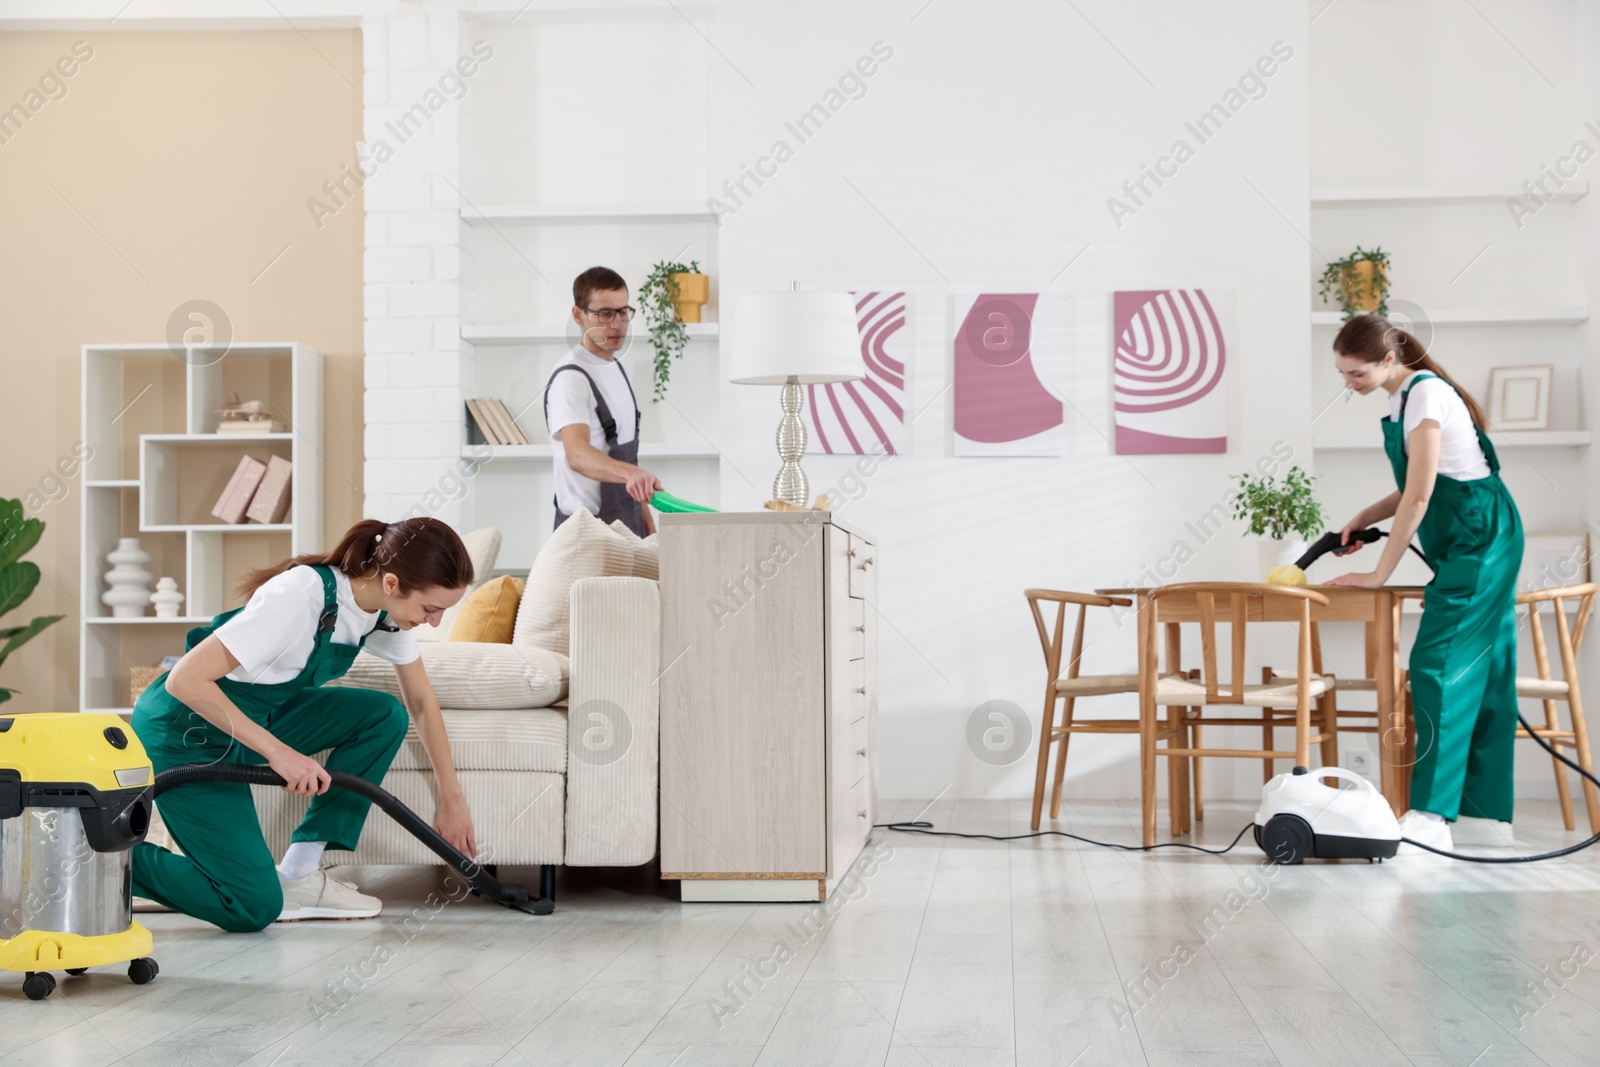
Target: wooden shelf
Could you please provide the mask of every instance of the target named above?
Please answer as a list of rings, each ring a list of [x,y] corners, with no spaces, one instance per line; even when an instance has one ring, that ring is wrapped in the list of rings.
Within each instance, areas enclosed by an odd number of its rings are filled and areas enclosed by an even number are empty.
[[[479,208],[462,207],[461,218],[468,224],[585,224],[677,222],[712,222],[715,216],[702,204],[636,204],[638,205],[541,207],[521,205],[502,205]]]
[[[1592,434],[1588,431],[1497,431],[1490,434],[1490,439],[1496,446],[1519,447],[1587,447],[1591,442]],[[1362,450],[1378,450],[1383,447],[1381,439],[1375,435],[1322,435],[1313,437],[1313,449],[1323,451]]]
[[[1501,184],[1447,186],[1395,186],[1343,187],[1312,189],[1310,198],[1312,207],[1369,207],[1414,206],[1473,203],[1502,203],[1509,197],[1527,197],[1527,193],[1520,185]],[[1558,202],[1573,202],[1588,194],[1588,181],[1569,181],[1550,198]]]
[[[546,341],[576,343],[576,339],[569,331],[576,324],[569,322],[536,323],[462,326],[461,333],[463,339],[478,344],[509,344]],[[716,339],[720,333],[720,323],[706,323],[686,324],[686,331],[690,339]]]
[[[1499,325],[1572,325],[1587,321],[1590,313],[1588,306],[1535,309],[1496,310],[1490,309],[1451,310],[1447,309],[1426,311],[1427,319],[1434,325],[1488,326]],[[1339,327],[1345,321],[1339,311],[1321,311],[1312,313],[1311,322],[1314,327]]]
[[[642,442],[640,448],[640,459],[698,458],[711,459],[719,458],[721,453],[714,447],[708,444],[690,445]],[[492,452],[487,459],[503,461],[549,459],[553,456],[552,447],[547,443],[506,446],[491,446]],[[481,452],[482,446],[465,446],[461,453],[462,458],[481,462],[486,460]]]

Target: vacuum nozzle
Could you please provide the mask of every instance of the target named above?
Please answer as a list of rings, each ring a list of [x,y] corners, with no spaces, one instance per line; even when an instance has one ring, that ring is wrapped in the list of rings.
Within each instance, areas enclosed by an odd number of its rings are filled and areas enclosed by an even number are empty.
[[[1340,532],[1330,530],[1312,544],[1300,558],[1293,565],[1303,571],[1321,557],[1344,546]],[[1387,535],[1385,531],[1373,527],[1351,533],[1349,540],[1351,545],[1372,543]]]

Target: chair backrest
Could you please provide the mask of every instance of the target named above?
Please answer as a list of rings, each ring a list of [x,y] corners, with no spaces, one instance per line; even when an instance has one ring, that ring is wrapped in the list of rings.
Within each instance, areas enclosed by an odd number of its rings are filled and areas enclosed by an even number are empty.
[[[1049,685],[1061,677],[1078,678],[1087,609],[1091,606],[1108,607],[1115,605],[1131,607],[1132,601],[1122,598],[1047,589],[1026,589],[1025,593],[1034,619],[1046,662]],[[1077,606],[1077,618],[1065,675],[1062,670],[1065,619],[1071,606]],[[1047,626],[1040,604],[1055,604],[1053,621]]]
[[[1161,587],[1151,592],[1150,632],[1145,636],[1153,642],[1156,627],[1163,621],[1196,622],[1200,625],[1203,656],[1202,672],[1208,704],[1243,704],[1244,698],[1247,625],[1251,623],[1297,623],[1299,628],[1299,650],[1297,674],[1300,689],[1305,690],[1314,671],[1310,607],[1314,603],[1329,605],[1326,595],[1305,588],[1246,583],[1181,583]],[[1225,692],[1219,674],[1216,633],[1219,610],[1231,627],[1231,669]]]
[[[1517,605],[1528,607],[1528,618],[1539,677],[1548,681],[1552,678],[1540,607],[1545,602],[1551,603],[1556,624],[1558,647],[1563,666],[1563,677],[1570,682],[1576,678],[1576,659],[1599,586],[1593,582],[1519,593],[1516,598]],[[1575,600],[1573,607],[1575,614],[1569,628],[1567,616],[1567,603]]]

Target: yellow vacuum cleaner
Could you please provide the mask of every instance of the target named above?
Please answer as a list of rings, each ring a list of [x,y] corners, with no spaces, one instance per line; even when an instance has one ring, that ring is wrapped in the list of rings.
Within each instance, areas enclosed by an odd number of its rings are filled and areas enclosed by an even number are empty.
[[[24,973],[24,994],[35,1001],[49,996],[57,984],[52,969],[76,976],[93,967],[128,963],[127,974],[135,984],[146,984],[158,974],[149,931],[131,918],[131,849],[147,835],[151,811],[152,764],[137,738],[117,715],[92,713],[33,713],[0,718],[0,969]]]

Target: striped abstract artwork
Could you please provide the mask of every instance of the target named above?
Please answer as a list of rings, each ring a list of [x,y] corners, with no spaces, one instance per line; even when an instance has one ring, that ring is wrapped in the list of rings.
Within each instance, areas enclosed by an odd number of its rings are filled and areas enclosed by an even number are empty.
[[[1218,453],[1227,451],[1227,391],[1223,388],[1228,354],[1224,321],[1231,306],[1231,295],[1197,290],[1119,291],[1113,295],[1113,355],[1115,446],[1117,454]]]
[[[907,293],[859,292],[851,294],[855,298],[859,343],[866,376],[858,381],[806,386],[807,452],[831,454],[904,454],[905,448],[907,337]]]

